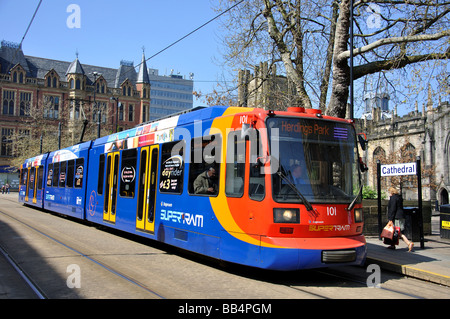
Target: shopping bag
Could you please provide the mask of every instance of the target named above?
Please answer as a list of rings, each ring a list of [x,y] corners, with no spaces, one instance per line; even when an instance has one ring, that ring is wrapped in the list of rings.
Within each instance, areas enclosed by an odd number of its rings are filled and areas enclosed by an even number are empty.
[[[392,240],[392,239],[394,235],[394,226],[386,225],[383,229],[380,237],[383,238],[387,239]]]
[[[399,243],[399,239],[401,235],[400,228],[401,227],[394,227],[394,230],[392,238],[385,238],[384,236],[383,240],[384,244],[389,245],[398,245]]]

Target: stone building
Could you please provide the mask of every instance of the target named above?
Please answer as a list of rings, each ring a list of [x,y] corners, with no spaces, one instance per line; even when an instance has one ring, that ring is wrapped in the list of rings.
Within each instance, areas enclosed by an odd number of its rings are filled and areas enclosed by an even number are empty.
[[[448,101],[442,102],[441,99],[434,108],[432,98],[429,94],[428,103],[422,106],[421,113],[416,103],[415,110],[403,116],[398,116],[396,108],[389,113],[386,103],[389,96],[383,95],[368,97],[367,103],[371,103],[371,113],[364,114],[361,119],[356,120],[358,131],[366,133],[369,141],[368,148],[363,154],[364,159],[369,169],[365,176],[365,184],[376,188],[376,160],[380,159],[381,164],[391,164],[391,161],[400,160],[400,162],[415,162],[417,156],[420,156],[422,169],[425,173],[422,177],[423,200],[429,200],[433,203],[445,204],[449,203],[450,179],[449,171],[450,163],[450,105]],[[404,200],[417,200],[417,185],[413,180],[405,178],[401,183]],[[382,182],[382,188],[386,195],[392,181],[387,177],[383,177]],[[380,103],[374,103],[374,99],[378,99]]]
[[[269,67],[267,62],[262,62],[259,66],[255,66],[253,75],[249,70],[239,70],[238,79],[238,106],[255,107],[260,107],[265,109],[272,108],[280,110],[285,110],[287,107],[292,106],[294,98],[296,97],[296,91],[294,85],[285,76],[277,75],[276,65]]]
[[[11,165],[11,160],[14,155],[14,146],[12,136],[16,135],[30,137],[38,142],[42,125],[53,126],[54,136],[50,137],[55,140],[59,124],[71,135],[71,145],[79,142],[84,123],[88,123],[87,133],[93,138],[97,137],[98,126],[102,129],[102,135],[132,128],[141,123],[182,110],[192,108],[193,102],[192,90],[194,81],[183,79],[179,76],[159,76],[156,69],[147,69],[144,52],[137,71],[132,61],[121,60],[118,69],[82,64],[78,56],[72,61],[61,61],[39,57],[25,55],[21,47],[15,43],[2,41],[0,49],[0,175],[6,173]]]

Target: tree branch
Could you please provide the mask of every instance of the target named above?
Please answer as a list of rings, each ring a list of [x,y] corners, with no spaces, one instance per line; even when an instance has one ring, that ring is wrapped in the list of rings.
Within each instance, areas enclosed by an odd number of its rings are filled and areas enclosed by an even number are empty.
[[[360,48],[353,49],[353,55],[355,56],[360,55],[366,52],[368,52],[377,48],[386,45],[393,44],[417,42],[422,41],[430,41],[437,40],[441,38],[446,36],[450,36],[450,30],[446,30],[441,32],[433,34],[425,34],[410,36],[395,37],[389,38],[380,39],[374,42]],[[338,55],[338,60],[347,59],[350,57],[350,50],[347,50]]]
[[[373,62],[358,66],[354,67],[354,79],[357,79],[367,75],[379,72],[384,70],[399,69],[404,67],[410,64],[432,60],[437,60],[450,59],[450,49],[443,53],[436,53],[419,55],[411,56],[406,56],[400,59],[393,59]]]

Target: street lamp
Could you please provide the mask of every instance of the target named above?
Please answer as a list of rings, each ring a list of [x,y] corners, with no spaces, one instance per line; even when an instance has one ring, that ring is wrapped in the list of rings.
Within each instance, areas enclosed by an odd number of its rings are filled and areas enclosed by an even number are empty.
[[[353,120],[354,118],[354,104],[353,97],[354,99],[353,70],[353,8],[354,4],[353,1],[355,0],[350,0],[350,113],[350,119]]]
[[[97,121],[98,128],[97,133],[97,137],[100,138],[101,132],[101,110],[98,108],[97,108],[96,99],[96,89],[97,91],[96,84],[97,80],[102,74],[95,71],[91,73],[94,77],[94,83],[93,87],[94,87],[93,101],[94,105],[93,109],[97,109],[98,115],[98,123]],[[94,113],[95,110],[93,110]]]
[[[118,131],[118,121],[119,105],[119,98],[114,97],[110,97],[111,102],[112,100],[116,101],[117,105],[116,106],[116,118],[115,133],[119,132]]]

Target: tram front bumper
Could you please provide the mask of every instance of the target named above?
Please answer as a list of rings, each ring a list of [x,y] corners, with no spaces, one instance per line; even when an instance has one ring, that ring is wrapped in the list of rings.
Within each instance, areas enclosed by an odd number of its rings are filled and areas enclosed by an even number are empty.
[[[365,237],[362,234],[356,236],[346,237],[312,238],[285,238],[279,237],[265,238],[265,243],[270,242],[271,244],[280,248],[261,247],[260,266],[264,268],[276,270],[292,270],[329,267],[341,265],[360,265],[364,264],[367,253]]]

